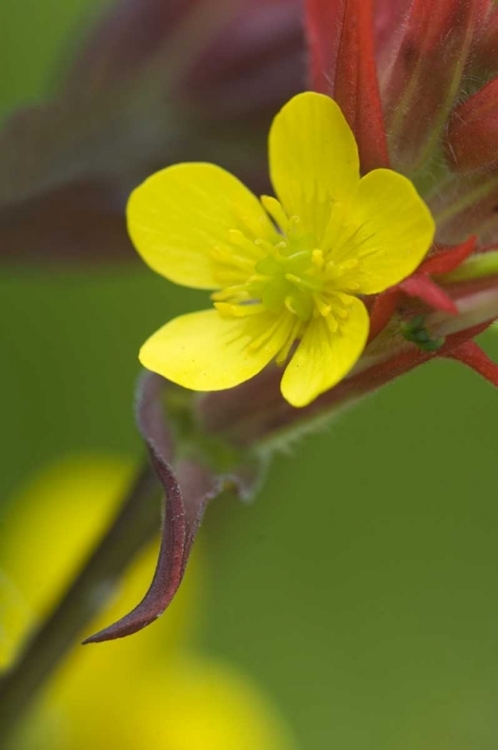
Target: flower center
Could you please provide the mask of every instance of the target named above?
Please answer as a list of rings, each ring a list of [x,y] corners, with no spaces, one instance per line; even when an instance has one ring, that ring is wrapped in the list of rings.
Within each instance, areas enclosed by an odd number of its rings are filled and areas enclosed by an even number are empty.
[[[303,233],[299,216],[286,217],[279,203],[275,199],[267,198],[264,204],[281,231],[281,239],[276,243],[268,239],[251,240],[238,230],[230,231],[230,240],[241,248],[240,256],[237,252],[221,251],[218,246],[214,251],[218,263],[222,260],[248,272],[247,282],[241,284],[229,285],[212,295],[215,306],[222,314],[239,317],[256,314],[265,310],[277,315],[287,312],[294,316],[297,322],[305,324],[313,317],[324,317],[332,331],[337,330],[340,320],[347,318],[350,300],[349,293],[359,286],[353,283],[343,284],[343,276],[359,263],[356,259],[335,263],[330,257],[330,252],[319,247],[315,237]]]
[[[256,273],[248,283],[250,292],[255,299],[259,299],[268,310],[274,313],[279,313],[285,308],[304,322],[311,318],[315,305],[315,298],[319,299],[323,290],[324,280],[321,271],[323,264],[323,253],[319,250],[301,249],[291,242],[283,240],[275,246],[267,256],[256,263],[255,268]]]
[[[230,286],[212,296],[221,311],[230,312],[224,305],[238,305],[246,309],[247,314],[251,314],[247,307],[256,305],[276,314],[282,313],[285,309],[303,321],[310,320],[315,307],[315,299],[319,300],[323,292],[325,282],[322,271],[324,260],[322,251],[318,249],[302,249],[301,243],[285,237],[275,245],[268,240],[258,239],[255,243],[258,248],[266,251],[265,256],[256,260],[253,265],[253,272],[248,278],[246,284]],[[231,310],[232,314],[241,315],[243,310],[237,311]]]

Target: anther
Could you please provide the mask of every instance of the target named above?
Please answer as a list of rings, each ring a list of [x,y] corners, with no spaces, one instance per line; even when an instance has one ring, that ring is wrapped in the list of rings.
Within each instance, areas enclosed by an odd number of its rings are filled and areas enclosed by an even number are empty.
[[[247,285],[243,284],[244,285],[235,285],[229,286],[215,292],[210,295],[213,301],[225,301],[230,300],[235,303],[243,301],[250,301],[251,297],[248,290]]]
[[[336,318],[333,314],[329,314],[325,319],[326,322],[328,327],[331,332],[332,333],[336,333],[339,327],[339,326],[338,322]]]
[[[356,259],[350,259],[340,264],[341,269],[345,269],[349,270],[354,268],[358,266],[359,261]]]
[[[296,234],[297,232],[298,226],[300,223],[300,217],[297,215],[293,215],[290,217],[289,224],[289,233],[293,233]]]
[[[296,309],[293,303],[293,299],[290,295],[286,297],[285,298],[284,303],[286,308],[291,314],[296,315],[298,314]]]
[[[335,290],[334,292],[337,297],[342,304],[346,307],[349,307],[353,302],[354,298],[349,295],[339,291]]]
[[[225,302],[215,302],[214,307],[219,311],[221,315],[228,317],[246,317],[259,314],[264,311],[264,307],[261,303],[247,304],[233,304]]]
[[[285,274],[286,280],[292,283],[300,289],[306,291],[317,291],[320,289],[320,285],[315,282],[306,279],[295,275],[290,273]]]
[[[330,314],[332,308],[330,304],[326,304],[323,300],[319,295],[313,295],[314,302],[321,316],[326,317]]]
[[[274,251],[274,245],[269,241],[265,239],[259,238],[254,241],[254,244],[259,248],[263,248],[267,253],[272,254]]]

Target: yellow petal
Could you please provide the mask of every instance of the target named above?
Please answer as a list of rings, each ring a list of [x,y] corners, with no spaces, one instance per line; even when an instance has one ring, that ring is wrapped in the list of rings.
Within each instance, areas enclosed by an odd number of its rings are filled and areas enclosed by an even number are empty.
[[[92,548],[114,516],[123,494],[129,486],[134,474],[134,466],[112,457],[81,456],[66,459],[44,470],[21,491],[9,505],[9,511],[0,527],[0,669],[24,647],[26,637],[53,609],[62,594],[68,587]],[[50,529],[50,543],[47,543],[46,529]]]
[[[15,747],[33,750],[76,750],[115,748],[122,750],[296,750],[297,745],[291,729],[265,690],[257,683],[233,666],[199,654],[191,649],[164,653],[157,638],[153,650],[140,659],[130,660],[118,641],[112,642],[110,649],[93,649],[101,653],[74,660],[69,670],[67,660],[63,665],[64,679],[57,675],[55,690],[52,681],[27,721],[23,721],[21,742]]]
[[[179,655],[176,660],[171,660],[160,684],[151,684],[146,694],[146,703],[149,708],[143,722],[143,748],[169,748],[176,750],[289,750],[297,748],[290,728],[273,703],[270,696],[256,683],[232,666],[191,652]],[[158,721],[162,706],[168,706],[168,721]]]
[[[332,202],[347,200],[359,181],[359,163],[357,146],[353,135],[338,105],[327,96],[311,92],[307,92],[296,96],[288,102],[274,119],[269,138],[269,153],[271,178],[275,190],[289,216],[295,215],[300,217],[304,233],[312,233],[319,242],[322,237],[329,219]]]
[[[261,248],[254,244],[254,240],[261,237],[278,241],[278,236],[260,202],[242,183],[229,173],[215,165],[203,163],[185,163],[166,168],[153,175],[131,193],[127,208],[128,232],[139,253],[152,269],[176,283],[197,288],[214,289],[224,285],[246,280],[251,274],[254,263],[262,254]]]
[[[353,197],[348,211],[350,223],[346,231],[345,244],[336,251],[332,250],[332,259],[358,260],[358,265],[350,270],[341,282],[352,281],[357,292],[367,294],[378,293],[399,282],[408,276],[418,267],[430,248],[434,237],[435,223],[428,208],[409,179],[391,170],[379,169],[371,172],[362,178]],[[349,289],[346,282],[344,289]]]
[[[337,330],[333,333],[327,322],[327,318],[320,317],[311,320],[301,341],[284,374],[281,384],[282,394],[291,405],[298,407],[306,406],[317,397],[337,384],[350,370],[361,355],[367,340],[369,328],[369,316],[363,303],[355,297],[350,297],[347,305],[348,317],[341,321]]]
[[[293,316],[286,313],[279,317],[266,312],[245,318],[225,317],[215,309],[180,316],[167,324],[146,341],[140,352],[140,360],[145,367],[182,386],[196,391],[215,391],[233,387],[255,376],[275,357],[288,338],[293,322]]]

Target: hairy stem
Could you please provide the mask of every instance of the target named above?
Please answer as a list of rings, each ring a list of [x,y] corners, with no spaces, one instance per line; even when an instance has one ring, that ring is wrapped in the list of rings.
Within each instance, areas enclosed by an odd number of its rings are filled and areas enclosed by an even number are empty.
[[[142,468],[112,523],[53,612],[34,634],[20,657],[9,672],[0,681],[0,736],[2,745],[10,737],[48,678],[85,628],[106,603],[107,594],[136,554],[159,530],[160,518],[159,487],[151,467],[147,464]]]

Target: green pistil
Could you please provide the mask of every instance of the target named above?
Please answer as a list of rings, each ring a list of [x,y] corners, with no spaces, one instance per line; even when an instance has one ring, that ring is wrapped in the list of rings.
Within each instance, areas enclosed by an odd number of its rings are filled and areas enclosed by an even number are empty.
[[[296,325],[307,323],[312,317],[330,318],[330,324],[337,329],[337,320],[347,316],[347,312],[337,298],[336,289],[329,289],[332,278],[337,277],[356,265],[358,261],[347,261],[337,266],[326,262],[323,251],[316,247],[316,243],[308,239],[305,244],[303,237],[297,236],[291,229],[299,224],[298,217],[290,217],[286,232],[278,243],[272,244],[268,239],[258,239],[251,242],[251,248],[258,247],[265,252],[264,257],[258,259],[252,266],[253,273],[248,278],[246,283],[228,287],[213,294],[212,298],[216,306],[222,314],[240,317],[266,310],[278,316],[286,310],[297,318]],[[247,242],[239,233],[233,233],[232,238],[240,248]],[[249,302],[251,306],[250,314],[247,308]],[[278,207],[272,204],[275,213]],[[335,302],[330,297],[332,292]]]
[[[321,280],[303,276],[303,277],[296,276],[295,274],[288,273],[284,275],[286,280],[294,285],[299,289],[303,291],[314,292],[318,292],[322,289],[323,285]]]
[[[304,322],[312,317],[315,304],[314,297],[322,291],[323,285],[320,272],[323,264],[323,258],[320,251],[312,250],[295,249],[295,245],[291,242],[282,241],[273,247],[267,256],[257,261],[254,268],[256,272],[247,282],[247,288],[252,299],[260,300],[266,309],[276,314],[286,309]]]

